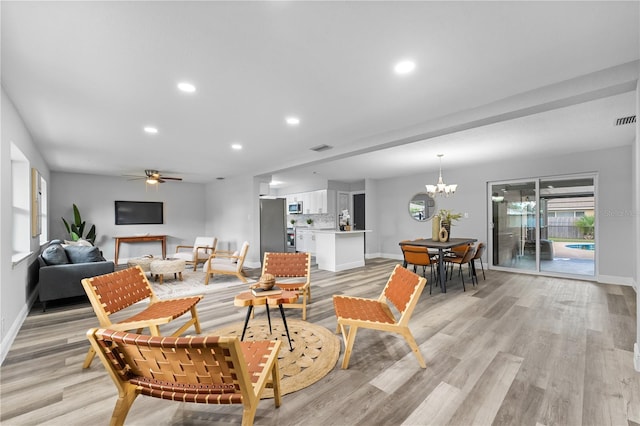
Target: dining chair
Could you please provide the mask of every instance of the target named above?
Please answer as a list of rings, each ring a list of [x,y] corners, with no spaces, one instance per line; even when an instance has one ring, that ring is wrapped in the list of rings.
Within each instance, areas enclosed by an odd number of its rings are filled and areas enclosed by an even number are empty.
[[[408,326],[409,321],[426,283],[426,279],[408,270],[400,265],[396,265],[378,299],[371,299],[341,295],[334,295],[333,300],[335,313],[337,318],[337,333],[341,332],[345,346],[345,351],[342,364],[342,369],[347,369],[358,328],[366,328],[400,334],[408,344],[415,355],[421,368],[427,368],[419,348]],[[401,314],[397,321],[392,312],[389,303]]]
[[[474,251],[470,245],[465,246],[465,251],[462,257],[444,257],[445,264],[451,264],[450,273],[450,277],[452,277],[454,263],[459,265],[459,274],[462,280],[463,291],[466,291],[464,280],[464,276],[462,269],[462,265],[467,264],[469,269],[469,273],[471,277],[474,287],[476,283],[475,271],[474,273],[472,265],[472,260],[474,256]]]
[[[278,357],[281,342],[277,340],[268,340],[241,342],[237,336],[156,337],[111,330],[94,328],[87,331],[87,337],[118,390],[118,396],[110,421],[110,425],[123,425],[129,411],[138,394],[171,401],[222,405],[233,404],[243,404],[242,425],[252,425],[263,392],[266,387],[273,387],[275,408],[281,406],[281,393]]]
[[[486,247],[481,241],[477,246],[474,255],[472,259],[472,265],[474,276],[476,272],[475,263],[476,260],[479,260],[481,264],[481,268],[483,276],[483,280],[486,280],[483,264],[482,257],[485,251]],[[477,280],[477,274],[476,276],[476,282]]]
[[[413,269],[414,273],[417,273],[417,267],[421,266],[423,270],[423,277],[426,277],[426,268],[430,266],[430,276],[429,280],[430,284],[430,295],[431,293],[431,288],[434,277],[434,270],[433,265],[438,262],[435,261],[433,256],[429,253],[428,248],[423,246],[414,246],[406,244],[400,246],[403,253],[404,260],[403,265],[406,269],[409,265],[413,265]]]

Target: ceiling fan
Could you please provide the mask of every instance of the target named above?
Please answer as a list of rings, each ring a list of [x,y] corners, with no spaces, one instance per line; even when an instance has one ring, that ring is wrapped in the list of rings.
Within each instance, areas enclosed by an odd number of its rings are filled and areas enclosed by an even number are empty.
[[[182,181],[182,177],[177,177],[163,176],[159,171],[150,169],[145,169],[145,176],[130,176],[133,178],[129,180],[145,179],[145,183],[154,185],[158,183],[163,183],[169,180],[178,181]]]

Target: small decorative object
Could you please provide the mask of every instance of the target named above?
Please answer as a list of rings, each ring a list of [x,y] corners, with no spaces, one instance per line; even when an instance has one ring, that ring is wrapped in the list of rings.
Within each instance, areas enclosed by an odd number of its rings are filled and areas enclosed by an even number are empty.
[[[293,227],[296,223],[296,220],[295,219],[291,219],[290,222]]]
[[[311,226],[313,223],[314,222],[313,219],[309,218],[306,221],[307,224]]]
[[[442,227],[440,230],[438,237],[440,242],[447,242],[449,239],[449,233],[445,227]]]
[[[439,241],[439,234],[441,226],[440,225],[440,218],[438,215],[434,215],[432,219],[432,240],[435,241]]]
[[[257,287],[263,290],[270,290],[275,284],[275,279],[274,275],[270,274],[265,274],[260,277],[259,283],[258,281],[257,286]]]

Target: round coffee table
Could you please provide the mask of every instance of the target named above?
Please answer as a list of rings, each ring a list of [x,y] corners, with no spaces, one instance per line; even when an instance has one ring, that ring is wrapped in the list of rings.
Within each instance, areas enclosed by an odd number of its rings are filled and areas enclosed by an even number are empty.
[[[164,274],[168,274],[173,273],[175,279],[183,280],[182,273],[185,268],[185,261],[181,259],[159,259],[153,260],[150,264],[150,272],[156,281],[160,276],[160,284],[163,284]]]
[[[254,296],[251,291],[245,291],[235,296],[234,301],[234,306],[248,306],[248,309],[243,329],[242,335],[240,340],[243,341],[253,307],[256,306],[265,305],[267,313],[270,334],[272,332],[269,306],[277,305],[279,307],[284,326],[286,331],[291,351],[293,350],[291,342],[285,314],[283,304],[295,303],[298,300],[299,296],[298,292],[292,291],[283,291],[278,294],[263,296]]]

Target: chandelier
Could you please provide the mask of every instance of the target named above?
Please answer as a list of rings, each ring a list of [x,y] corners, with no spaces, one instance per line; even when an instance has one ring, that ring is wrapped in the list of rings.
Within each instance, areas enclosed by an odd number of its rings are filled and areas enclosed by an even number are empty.
[[[435,185],[426,185],[427,194],[432,197],[437,194],[444,195],[447,197],[455,192],[457,188],[457,184],[453,184],[449,185],[444,184],[442,177],[441,169],[441,163],[443,154],[436,155],[440,158],[440,169],[438,183]]]

